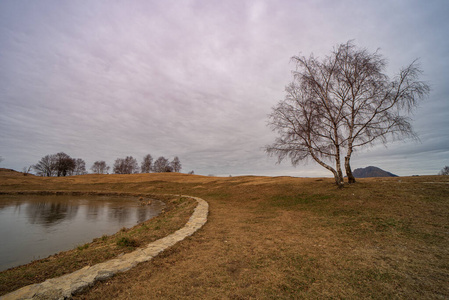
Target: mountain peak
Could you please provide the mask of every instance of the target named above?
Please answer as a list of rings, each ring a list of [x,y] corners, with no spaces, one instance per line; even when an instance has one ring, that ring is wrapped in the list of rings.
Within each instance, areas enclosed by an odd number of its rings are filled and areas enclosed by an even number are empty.
[[[353,173],[354,177],[358,178],[377,177],[399,177],[396,175],[391,173],[374,166],[369,166],[365,168],[358,168],[353,171]]]

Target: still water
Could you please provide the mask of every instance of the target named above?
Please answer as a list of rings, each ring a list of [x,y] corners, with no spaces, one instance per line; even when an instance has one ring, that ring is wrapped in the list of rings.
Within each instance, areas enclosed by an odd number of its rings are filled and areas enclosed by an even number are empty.
[[[26,195],[0,195],[0,271],[30,262],[36,259],[41,259],[58,252],[72,249],[79,245],[89,242],[94,238],[115,233],[124,227],[132,227],[159,214],[164,206],[163,202],[156,200],[152,200],[150,205],[141,206],[136,197],[96,196],[48,196]]]

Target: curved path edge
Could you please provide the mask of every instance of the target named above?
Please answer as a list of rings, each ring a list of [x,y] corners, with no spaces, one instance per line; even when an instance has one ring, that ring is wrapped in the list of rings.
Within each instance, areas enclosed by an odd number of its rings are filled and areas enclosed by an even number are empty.
[[[169,235],[156,241],[149,243],[146,248],[141,248],[130,253],[125,254],[117,258],[91,266],[87,266],[72,273],[64,275],[60,277],[49,279],[43,282],[23,287],[15,291],[0,297],[0,299],[68,299],[75,294],[85,290],[90,287],[97,281],[105,280],[117,273],[124,272],[132,268],[138,264],[150,260],[166,249],[172,246],[190,236],[203,226],[207,222],[208,210],[208,203],[201,198],[184,195],[180,196],[187,197],[196,200],[198,204],[195,209],[189,220],[184,227]]]

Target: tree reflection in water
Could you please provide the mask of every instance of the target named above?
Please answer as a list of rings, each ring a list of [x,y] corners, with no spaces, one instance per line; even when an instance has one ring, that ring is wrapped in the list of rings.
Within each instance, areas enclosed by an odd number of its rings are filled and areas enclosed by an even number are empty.
[[[67,219],[69,220],[74,218],[78,211],[79,206],[66,203],[62,202],[29,202],[26,206],[26,212],[28,216],[29,223],[42,225],[48,227],[55,225],[64,220]]]
[[[140,223],[151,218],[154,211],[160,211],[161,208],[160,203],[161,202],[155,201],[151,201],[153,202],[149,205],[141,206],[136,210],[137,223]]]
[[[128,209],[124,207],[111,207],[109,210],[108,219],[109,217],[110,221],[116,220],[121,223],[125,220],[126,220],[129,214],[129,209]]]

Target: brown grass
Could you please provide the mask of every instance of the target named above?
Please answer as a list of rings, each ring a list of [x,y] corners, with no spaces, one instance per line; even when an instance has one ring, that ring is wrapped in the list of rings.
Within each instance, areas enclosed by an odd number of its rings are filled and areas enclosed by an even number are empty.
[[[338,191],[331,179],[276,177],[235,177],[223,178],[176,174],[139,174],[135,175],[91,175],[62,178],[44,178],[4,175],[0,180],[0,191],[39,190],[117,192],[131,192],[161,194],[184,194],[201,197],[210,203],[209,220],[200,231],[164,252],[149,262],[141,264],[129,271],[97,284],[89,291],[76,297],[80,299],[145,299],[149,298],[176,299],[183,298],[206,299],[287,299],[356,298],[393,299],[418,298],[443,299],[449,296],[449,177],[436,176],[366,179]]]

